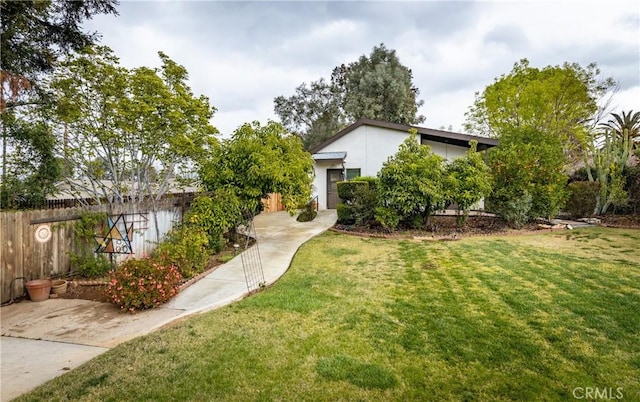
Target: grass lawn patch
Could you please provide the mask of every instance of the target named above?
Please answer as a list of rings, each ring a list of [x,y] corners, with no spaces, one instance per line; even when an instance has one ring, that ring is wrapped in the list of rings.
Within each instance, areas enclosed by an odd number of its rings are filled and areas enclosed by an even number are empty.
[[[525,236],[466,238],[456,242],[368,239],[328,232],[309,241],[298,252],[289,271],[275,285],[231,306],[207,313],[121,345],[18,399],[22,401],[39,400],[109,401],[132,400],[172,401],[176,400],[265,401],[269,400],[314,401],[353,400],[381,401],[434,400],[567,400],[584,395],[584,388],[606,389],[615,397],[619,389],[626,401],[640,399],[640,230],[593,228]]]

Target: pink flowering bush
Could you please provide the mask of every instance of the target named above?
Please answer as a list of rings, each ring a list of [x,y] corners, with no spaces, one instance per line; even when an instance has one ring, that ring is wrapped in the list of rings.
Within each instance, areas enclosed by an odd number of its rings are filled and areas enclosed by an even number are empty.
[[[115,270],[110,273],[110,278],[106,292],[111,302],[120,306],[122,310],[127,310],[131,312],[155,307],[167,301],[177,294],[183,277],[175,266],[170,264],[165,264],[149,258],[126,261]]]

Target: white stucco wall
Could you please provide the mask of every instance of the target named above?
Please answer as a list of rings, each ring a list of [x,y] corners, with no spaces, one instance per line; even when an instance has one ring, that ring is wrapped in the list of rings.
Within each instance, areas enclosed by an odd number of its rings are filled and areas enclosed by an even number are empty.
[[[468,150],[468,148],[454,145],[446,144],[428,140],[423,140],[422,143],[424,145],[430,145],[432,152],[433,152],[445,158],[449,162],[457,158],[464,156]]]
[[[325,161],[317,161],[314,165],[315,176],[314,183],[314,196],[318,195],[319,209],[327,209],[326,169],[351,169],[360,168],[362,176],[376,176],[388,158],[397,152],[402,142],[408,137],[410,133],[389,129],[363,125],[328,145],[318,152],[347,152],[343,167],[342,163],[333,163]],[[466,154],[468,148],[431,141],[423,141],[422,143],[431,146],[433,152],[444,157],[449,161]]]

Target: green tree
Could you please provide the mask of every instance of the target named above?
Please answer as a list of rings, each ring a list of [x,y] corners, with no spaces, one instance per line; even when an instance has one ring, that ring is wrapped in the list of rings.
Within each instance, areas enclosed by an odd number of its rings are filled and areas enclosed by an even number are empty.
[[[418,88],[413,85],[413,78],[412,71],[401,63],[394,50],[387,49],[383,43],[374,47],[369,57],[363,55],[355,62],[335,68],[332,75],[332,81],[341,91],[344,95],[343,107],[347,117],[353,120],[361,118],[367,118],[404,124],[414,124],[423,122],[425,117],[417,114],[419,107],[423,105],[424,101],[418,100],[419,92]]]
[[[71,1],[49,0],[0,0],[0,19],[1,23],[0,48],[0,71],[9,75],[26,77],[33,81],[41,73],[50,72],[61,55],[74,51],[78,51],[94,44],[98,37],[98,33],[87,33],[82,28],[82,22],[99,14],[118,14],[116,8],[119,3],[115,0],[77,0]]]
[[[45,116],[51,123],[60,141],[60,154],[64,156],[73,175],[65,179],[73,194],[88,194],[90,198],[100,203],[140,202],[146,199],[159,200],[183,173],[193,170],[193,163],[202,157],[215,142],[214,135],[218,132],[208,123],[215,109],[210,106],[207,98],[194,96],[187,84],[188,75],[186,70],[160,51],[162,66],[158,69],[143,67],[131,70],[121,67],[110,49],[103,47],[96,47],[74,56],[62,64],[48,86],[58,100],[56,109]]]
[[[499,146],[489,151],[489,164],[494,180],[494,188],[488,200],[488,209],[505,218],[511,226],[519,227],[528,221],[539,217],[550,218],[556,215],[562,207],[566,198],[566,188],[567,177],[563,172],[564,164],[563,153],[560,139],[556,136],[531,128],[521,128],[508,131],[504,133]]]
[[[22,119],[17,118],[13,112],[6,112],[0,115],[0,120],[7,133],[7,141],[12,151],[3,161],[4,169],[2,184],[0,188],[0,209],[21,209],[42,207],[45,203],[47,195],[53,192],[55,182],[60,178],[60,162],[54,153],[55,138],[48,127],[41,122],[30,123]]]
[[[394,50],[389,50],[382,44],[373,48],[369,56],[362,55],[357,61],[335,67],[329,82],[322,78],[308,85],[304,83],[297,87],[294,95],[289,97],[279,96],[274,99],[274,110],[286,128],[301,137],[307,150],[319,144],[345,126],[347,121],[367,118],[406,124],[416,124],[424,121],[424,117],[417,114],[418,109],[424,102],[418,99],[419,91],[413,84],[413,78],[411,70],[402,65]]]
[[[574,154],[588,139],[588,127],[592,123],[598,109],[598,100],[616,84],[611,78],[600,79],[600,71],[595,63],[589,64],[585,69],[576,63],[565,63],[561,66],[548,66],[542,69],[530,67],[528,59],[523,59],[515,64],[511,72],[498,78],[481,93],[476,93],[475,101],[466,114],[466,130],[480,135],[501,138],[503,133],[521,129],[531,129],[551,134],[560,139],[567,155]]]
[[[443,158],[433,153],[430,147],[419,143],[414,129],[413,130],[412,135],[401,144],[397,153],[386,161],[378,174],[379,182],[378,186],[380,206],[376,212],[376,218],[384,226],[389,229],[395,229],[399,222],[403,221],[413,227],[421,227],[426,223],[431,213],[439,209],[443,209],[445,199]]]
[[[238,128],[229,140],[224,141],[217,147],[207,160],[200,163],[199,170],[202,183],[207,191],[224,191],[237,197],[243,210],[257,211],[262,207],[261,200],[271,193],[281,193],[283,206],[291,213],[310,199],[313,173],[313,160],[310,154],[304,150],[299,137],[288,133],[281,124],[271,121],[265,126],[261,126],[259,122],[247,123]]]
[[[332,134],[337,132],[345,126],[346,119],[341,106],[341,95],[335,86],[322,79],[312,82],[308,85],[304,83],[297,87],[294,94],[290,97],[279,96],[274,99],[274,110],[281,120],[283,125],[290,131],[298,135],[302,138],[304,146],[308,149],[322,142]]]
[[[459,226],[466,222],[471,207],[489,194],[492,188],[492,179],[487,165],[484,161],[481,153],[477,152],[477,141],[470,142],[470,148],[465,156],[454,160],[446,166],[446,173],[445,186],[448,196],[448,200],[456,204],[456,220]]]

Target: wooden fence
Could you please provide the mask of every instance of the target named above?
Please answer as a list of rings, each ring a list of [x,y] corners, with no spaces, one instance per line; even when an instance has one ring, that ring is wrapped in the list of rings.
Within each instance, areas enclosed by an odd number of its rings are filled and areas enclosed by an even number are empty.
[[[283,211],[286,209],[282,204],[281,199],[281,195],[278,193],[272,193],[266,198],[262,199],[263,204],[265,213]]]
[[[22,294],[25,281],[35,279],[63,276],[71,272],[70,258],[69,254],[74,251],[73,232],[73,222],[79,218],[82,212],[107,212],[106,206],[93,206],[82,208],[75,208],[36,210],[12,212],[0,212],[0,302],[4,303],[14,297]],[[155,217],[150,208],[142,209],[132,204],[124,204],[116,210],[109,211],[110,216],[117,218],[120,214],[124,214],[126,221],[133,224],[132,250],[137,258],[148,254],[154,249],[156,244],[175,224],[181,220],[183,208],[170,198],[157,206]],[[116,254],[114,259],[118,262],[131,256]]]

